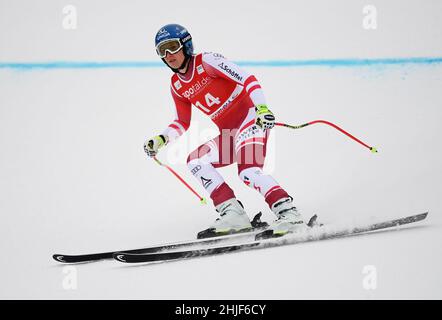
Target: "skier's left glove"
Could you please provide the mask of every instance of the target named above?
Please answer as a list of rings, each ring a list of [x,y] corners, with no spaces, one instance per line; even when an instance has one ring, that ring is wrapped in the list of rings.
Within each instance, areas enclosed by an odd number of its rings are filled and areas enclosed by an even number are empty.
[[[274,127],[275,123],[275,118],[272,112],[268,109],[266,105],[257,105],[255,108],[256,112],[256,116],[255,121],[256,125],[258,126],[264,131],[267,129],[271,129]]]
[[[164,135],[157,135],[146,141],[144,145],[144,151],[149,155],[147,156],[153,157],[157,154],[159,149],[168,143],[168,137]]]

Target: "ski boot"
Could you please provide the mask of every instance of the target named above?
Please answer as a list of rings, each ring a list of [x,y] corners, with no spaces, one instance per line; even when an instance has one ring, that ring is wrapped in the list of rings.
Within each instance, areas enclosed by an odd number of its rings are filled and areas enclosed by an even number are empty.
[[[236,233],[247,232],[253,230],[253,227],[241,203],[236,199],[232,198],[216,206],[216,211],[220,213],[220,217],[216,219],[216,220],[211,227],[198,233],[197,238],[199,239],[211,237],[227,235]]]
[[[275,214],[279,218],[273,222],[267,230],[256,235],[257,240],[284,236],[288,233],[293,233],[300,232],[304,231],[307,227],[301,214],[293,204],[293,200],[292,196],[287,198],[283,198],[273,204],[271,209]]]

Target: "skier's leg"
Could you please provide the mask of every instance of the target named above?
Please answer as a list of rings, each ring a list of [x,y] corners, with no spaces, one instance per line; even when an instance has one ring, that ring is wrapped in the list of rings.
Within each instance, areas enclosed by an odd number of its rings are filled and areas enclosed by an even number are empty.
[[[225,182],[223,178],[215,168],[213,163],[219,163],[219,150],[217,142],[218,138],[214,139],[202,145],[190,154],[187,159],[187,164],[189,169],[193,175],[203,186],[210,196],[215,206],[216,206],[225,201],[235,197],[233,191]]]
[[[210,195],[216,209],[221,215],[210,228],[201,232],[197,237],[206,237],[227,234],[244,231],[251,229],[251,225],[248,217],[242,206],[236,199],[233,190],[227,185],[222,177],[215,168],[226,166],[233,163],[234,159],[232,149],[233,141],[230,135],[223,133],[220,136],[204,144],[190,154],[187,160],[188,166],[191,172],[207,191]]]
[[[273,230],[273,235],[283,235],[290,232],[294,232],[305,227],[304,219],[293,203],[293,199],[276,181],[273,177],[263,172],[261,167],[249,167],[241,171],[241,164],[239,167],[239,175],[245,184],[257,190],[262,195],[274,214],[279,218],[270,226],[269,230]]]
[[[305,226],[302,216],[298,211],[292,202],[293,198],[288,195],[288,194],[271,175],[265,174],[262,169],[264,164],[267,143],[270,131],[263,132],[254,122],[255,117],[254,113],[254,109],[251,108],[248,115],[235,136],[235,147],[238,164],[238,175],[245,184],[259,192],[264,198],[267,203],[278,219],[270,228],[275,234],[280,235],[290,232],[297,231],[298,226]]]
[[[187,164],[189,169],[193,175],[206,190],[210,196],[215,207],[224,202],[235,197],[233,190],[229,187],[220,174],[216,169],[222,167],[232,164],[234,160],[232,149],[233,144],[231,136],[226,131],[222,134],[202,145],[188,155]]]

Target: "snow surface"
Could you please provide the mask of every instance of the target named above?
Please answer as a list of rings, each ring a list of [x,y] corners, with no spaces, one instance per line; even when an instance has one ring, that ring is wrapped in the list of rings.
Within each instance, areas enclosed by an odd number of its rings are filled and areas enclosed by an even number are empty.
[[[355,223],[359,221],[390,219],[430,211],[426,221],[402,230],[182,261],[150,265],[128,266],[112,261],[75,265],[78,281],[76,290],[64,290],[63,283],[69,269],[51,259],[53,253],[73,254],[132,248],[190,239],[217,217],[210,205],[204,206],[166,170],[147,158],[143,151],[144,140],[163,129],[174,116],[168,85],[170,74],[168,68],[77,70],[41,70],[23,71],[0,69],[0,239],[0,299],[393,299],[442,299],[441,142],[442,64],[339,68],[317,67],[289,68],[248,68],[262,83],[269,105],[281,122],[298,124],[317,119],[332,121],[380,151],[375,155],[331,128],[320,124],[295,131],[284,128],[273,129],[266,169],[293,195],[298,206],[307,217],[316,212],[323,222]],[[309,29],[311,40],[301,39],[302,54],[283,58],[370,56],[403,56],[441,54],[441,44],[430,43],[441,29],[439,25],[429,31],[425,27],[402,26],[418,44],[413,46],[404,38],[389,49],[370,36],[366,43],[355,35],[363,49],[348,41],[348,54],[339,51],[347,42],[343,40],[335,47],[313,49],[315,36],[323,36],[323,29]],[[188,152],[217,133],[214,126],[196,110],[191,128],[182,140],[159,155],[199,191],[204,192],[187,170],[184,162]],[[46,51],[36,44],[34,60],[121,58],[129,51],[115,44],[122,51],[101,55],[99,45],[70,47],[63,52],[59,43],[50,41],[55,35],[43,40]],[[262,209],[264,221],[273,218],[259,194],[243,185],[234,166],[220,170],[252,216]],[[10,39],[1,56],[3,61],[30,59],[32,49],[2,32],[2,40]],[[269,50],[248,56],[247,46],[236,51],[236,45],[225,42],[216,45],[225,47],[230,59],[275,59]],[[162,23],[156,18],[136,32],[149,40],[131,51],[139,55],[141,50],[150,52],[151,36]],[[364,290],[364,267],[371,265],[377,269],[377,289]],[[378,31],[384,44],[402,31],[385,25]],[[340,19],[338,25],[327,25],[331,38],[350,28]],[[87,26],[95,25],[83,15],[82,26],[71,40],[79,44]],[[111,30],[123,28],[115,37],[128,42],[127,31],[131,26],[106,25]],[[205,20],[194,24],[194,29],[203,35],[198,47],[202,48],[210,35],[199,29]],[[414,11],[422,20],[434,21],[430,5],[426,12]],[[97,29],[89,37],[111,33],[96,20]],[[124,11],[106,12],[105,18],[124,16]],[[180,12],[178,7],[162,18],[169,21]],[[260,4],[253,12],[257,17],[269,8]],[[279,28],[285,12],[276,11],[277,22]],[[136,2],[131,10],[138,13],[143,4]],[[360,8],[356,5],[357,22],[360,29]],[[19,28],[16,34],[26,38],[26,31]],[[256,23],[250,17],[237,23]],[[20,4],[8,9],[19,13]],[[307,14],[317,11],[306,4]],[[107,50],[112,38],[102,42]],[[398,10],[387,9],[403,19]],[[131,39],[139,46],[141,38]],[[419,2],[409,1],[411,8]],[[146,9],[145,16],[154,15]]]

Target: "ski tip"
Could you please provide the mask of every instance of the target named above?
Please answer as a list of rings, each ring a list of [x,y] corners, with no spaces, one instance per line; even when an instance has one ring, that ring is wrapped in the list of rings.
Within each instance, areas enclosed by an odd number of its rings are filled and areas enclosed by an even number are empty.
[[[407,218],[410,219],[414,221],[415,222],[425,220],[429,212],[427,211],[428,212],[424,212],[420,214],[414,215]]]
[[[127,262],[126,259],[126,255],[122,253],[117,253],[119,252],[115,253],[114,252],[113,257],[114,259],[121,262]]]
[[[56,254],[55,254],[52,256],[55,261],[64,263],[68,262],[65,259],[64,255]]]

